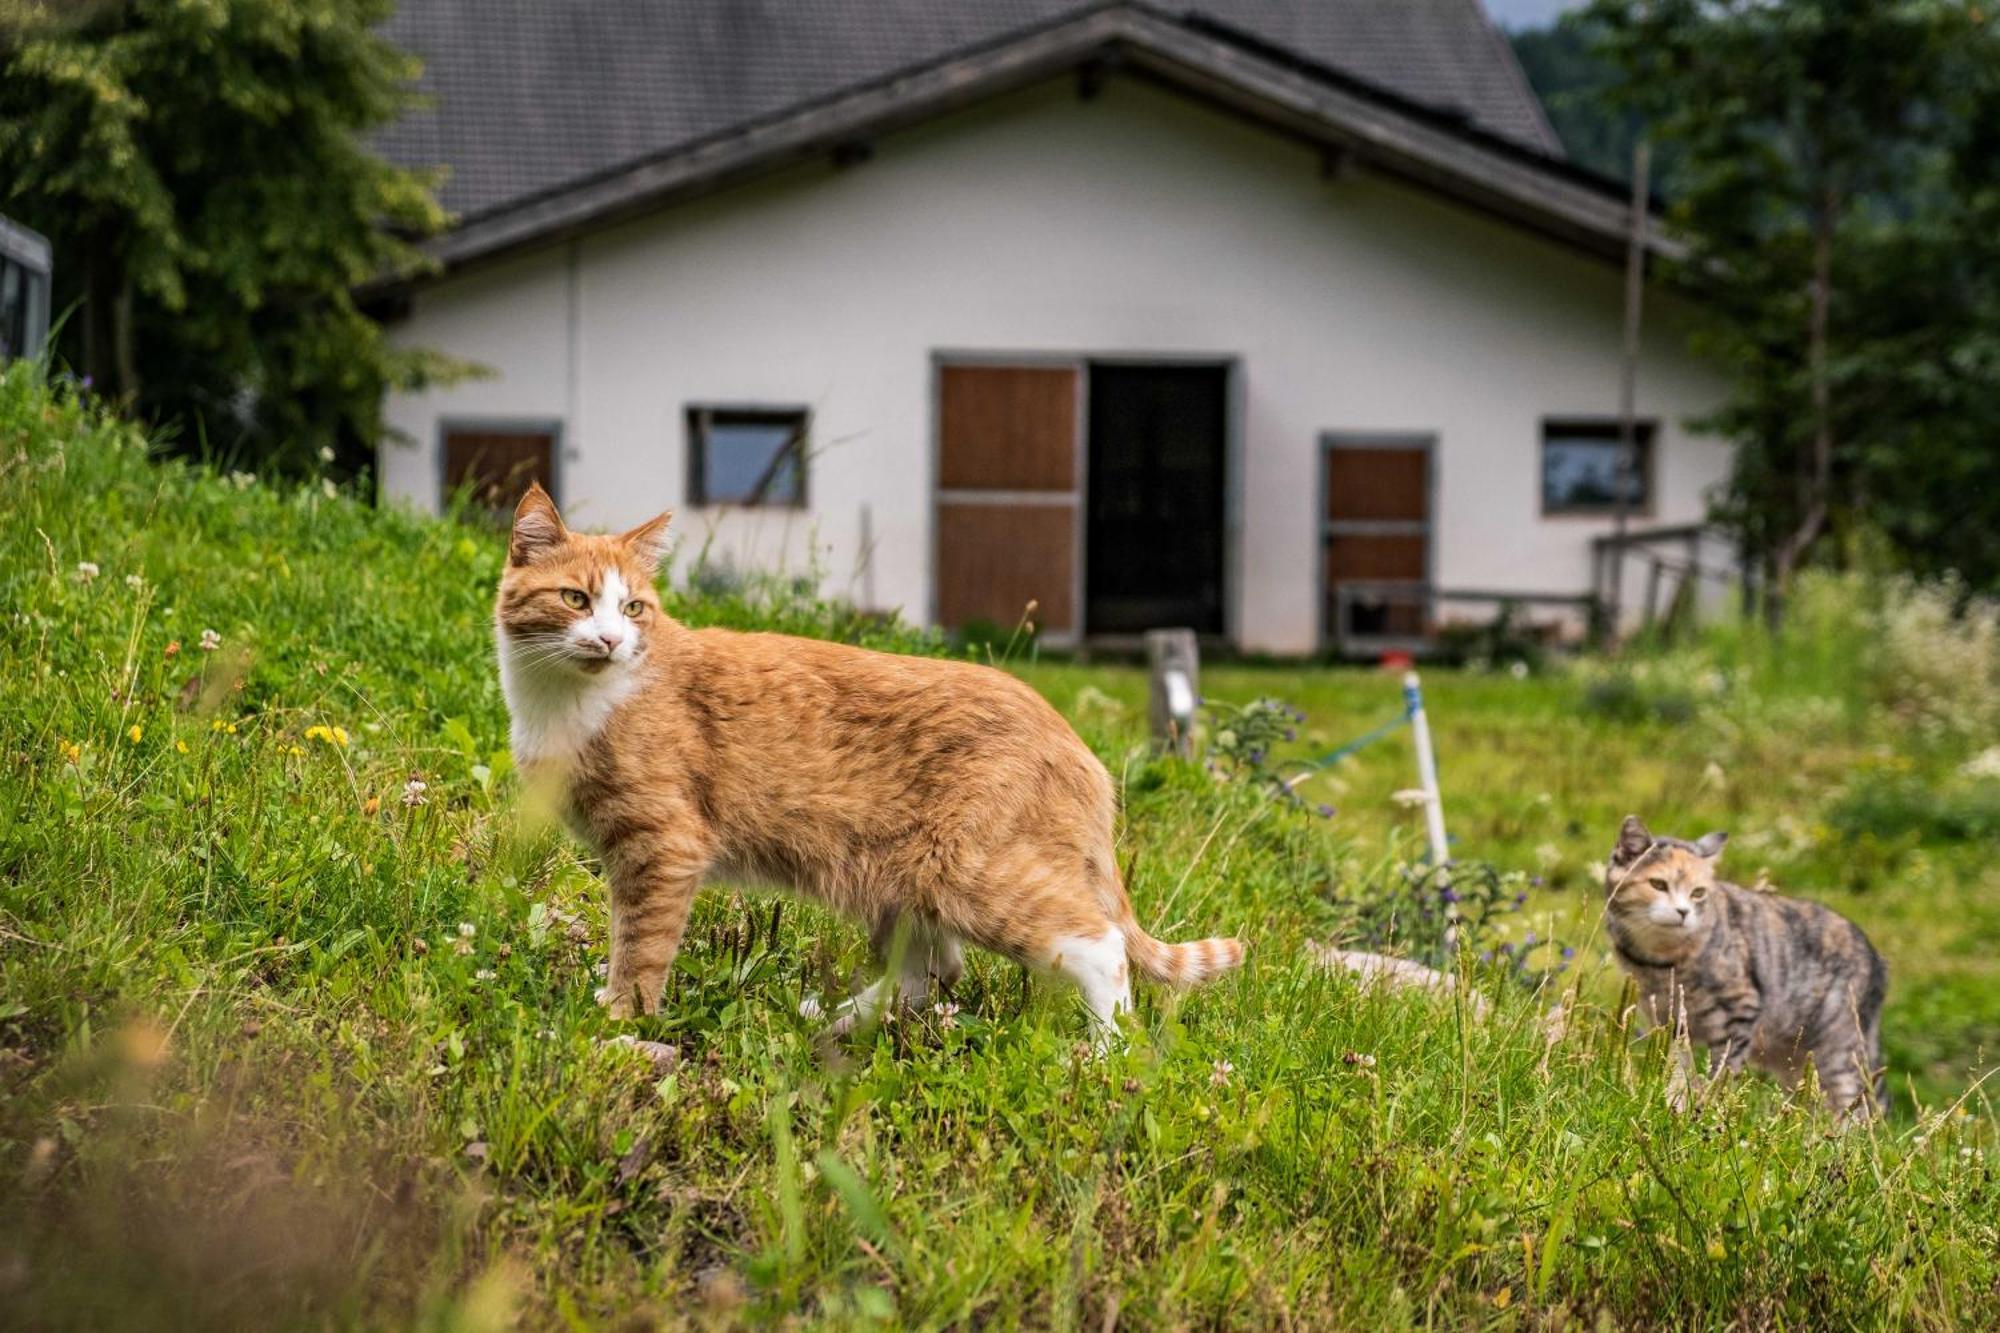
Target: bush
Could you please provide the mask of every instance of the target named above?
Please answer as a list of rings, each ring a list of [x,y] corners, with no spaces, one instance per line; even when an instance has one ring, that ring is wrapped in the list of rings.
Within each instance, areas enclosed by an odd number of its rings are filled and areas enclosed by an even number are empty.
[[[1858,779],[1841,794],[1828,811],[1827,824],[1848,838],[1870,837],[1884,842],[1914,836],[1922,840],[1969,841],[2000,838],[2000,781],[1976,780],[1937,785],[1907,773],[1873,773]]]

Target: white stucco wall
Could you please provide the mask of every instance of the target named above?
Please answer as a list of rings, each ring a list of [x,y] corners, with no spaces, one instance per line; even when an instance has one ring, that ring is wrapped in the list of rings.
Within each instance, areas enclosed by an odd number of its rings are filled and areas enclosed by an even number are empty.
[[[924,619],[930,610],[934,356],[941,352],[1229,357],[1239,364],[1242,518],[1232,628],[1244,648],[1306,653],[1319,638],[1319,438],[1323,432],[1421,432],[1437,437],[1434,572],[1440,586],[1533,592],[1586,590],[1589,540],[1608,520],[1540,517],[1539,427],[1543,417],[1610,415],[1616,408],[1621,305],[1619,270],[1394,182],[1356,172],[1328,182],[1308,149],[1146,86],[1118,79],[1096,101],[1080,101],[1067,80],[887,138],[859,168],[804,167],[421,290],[395,336],[493,366],[496,377],[391,401],[389,421],[417,443],[384,449],[386,493],[429,507],[438,497],[437,426],[442,418],[558,417],[566,424],[558,497],[578,523],[622,526],[683,502],[687,403],[809,404],[815,417],[809,512],[680,512],[684,550],[706,541],[744,563],[820,563],[830,588]],[[1712,404],[1720,384],[1686,354],[1669,319],[1651,318],[1638,392],[1641,413],[1660,419],[1652,523],[1696,521],[1728,462],[1721,443],[1688,438],[1679,420]],[[862,507],[873,521],[872,581],[859,577]]]

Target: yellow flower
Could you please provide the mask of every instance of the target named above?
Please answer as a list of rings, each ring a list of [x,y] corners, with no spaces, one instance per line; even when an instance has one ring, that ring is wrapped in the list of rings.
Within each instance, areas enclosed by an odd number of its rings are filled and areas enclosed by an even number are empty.
[[[211,724],[211,731],[217,733],[236,734],[238,728],[234,722],[227,722],[221,719],[214,719]]]
[[[139,743],[143,739],[144,730],[142,726],[136,723],[132,725],[127,733],[130,741],[135,744]]]
[[[291,756],[296,757],[304,755],[304,751],[299,745],[292,745],[287,748],[286,753]]]
[[[64,761],[73,765],[80,763],[81,753],[81,744],[73,742],[59,742],[59,749]]]
[[[188,744],[183,740],[176,739],[175,748],[178,753],[184,754],[188,752]]]
[[[343,727],[336,726],[314,725],[306,730],[304,735],[307,740],[320,740],[337,747],[343,747],[348,744],[349,736]]]

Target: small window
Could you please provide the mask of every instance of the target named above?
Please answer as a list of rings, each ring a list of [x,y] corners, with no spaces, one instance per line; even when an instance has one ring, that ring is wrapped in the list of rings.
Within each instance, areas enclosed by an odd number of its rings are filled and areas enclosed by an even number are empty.
[[[725,505],[797,507],[805,505],[805,447],[809,417],[805,409],[769,409],[690,407],[687,412],[689,445],[689,501],[696,505]]]
[[[1541,466],[1542,508],[1545,515],[1599,515],[1615,513],[1622,496],[1636,515],[1650,511],[1654,422],[1635,422],[1633,471],[1621,481],[1624,459],[1617,419],[1544,421]]]

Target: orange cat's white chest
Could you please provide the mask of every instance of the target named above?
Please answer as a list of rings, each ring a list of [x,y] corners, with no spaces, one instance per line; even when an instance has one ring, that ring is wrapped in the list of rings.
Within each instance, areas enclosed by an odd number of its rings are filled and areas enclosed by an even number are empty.
[[[631,664],[621,664],[597,677],[579,679],[574,673],[543,671],[503,630],[499,636],[499,668],[503,694],[510,715],[510,745],[516,765],[571,759],[600,733],[613,714],[638,688],[640,676]]]

